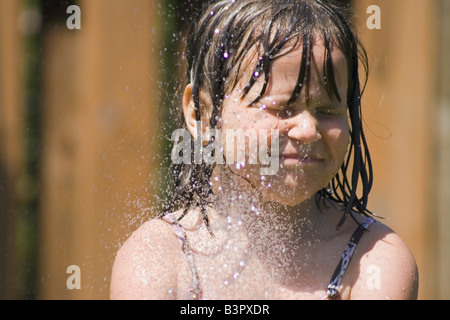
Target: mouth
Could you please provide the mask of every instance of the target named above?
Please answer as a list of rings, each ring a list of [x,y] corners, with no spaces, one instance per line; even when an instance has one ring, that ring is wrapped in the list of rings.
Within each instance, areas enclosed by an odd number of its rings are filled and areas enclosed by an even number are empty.
[[[323,162],[325,160],[322,156],[313,154],[304,154],[294,153],[291,153],[287,154],[282,154],[280,157],[281,162],[285,165],[291,165],[310,164],[315,164]]]

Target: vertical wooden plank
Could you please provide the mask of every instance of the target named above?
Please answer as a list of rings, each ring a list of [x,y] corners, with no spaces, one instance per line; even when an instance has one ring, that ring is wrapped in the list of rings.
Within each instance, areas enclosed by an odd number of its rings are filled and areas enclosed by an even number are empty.
[[[116,249],[114,245],[121,233],[121,225],[126,222],[126,214],[139,218],[140,211],[148,206],[148,178],[151,171],[152,159],[157,151],[151,149],[151,138],[156,132],[158,102],[156,98],[156,77],[155,52],[151,51],[157,46],[155,28],[157,8],[157,2],[142,0],[125,1],[121,0],[112,1],[103,0],[99,1],[84,1],[86,36],[81,49],[83,54],[80,76],[83,114],[87,115],[89,120],[85,122],[85,128],[90,128],[92,134],[84,134],[83,148],[80,148],[79,176],[83,178],[77,188],[79,198],[86,200],[84,204],[79,200],[77,212],[85,212],[85,221],[80,221],[85,235],[80,241],[76,255],[89,258],[97,265],[92,270],[91,284],[102,289],[102,296],[109,295],[109,278],[112,259]],[[91,296],[95,296],[97,289],[89,291]],[[98,257],[98,253],[103,251],[105,255]],[[90,265],[86,264],[89,273]]]
[[[109,297],[109,280],[114,255],[121,240],[146,218],[153,188],[149,183],[154,165],[152,158],[158,153],[151,139],[157,132],[158,97],[156,84],[157,76],[156,61],[158,42],[156,2],[143,0],[88,0],[79,2],[82,15],[81,30],[61,30],[55,33],[47,40],[45,102],[45,150],[43,156],[44,203],[42,209],[42,246],[46,253],[42,258],[41,277],[46,277],[41,286],[40,298],[104,299]],[[66,268],[70,265],[78,265],[81,271],[81,289],[67,290],[66,285]]]
[[[20,5],[20,1],[0,1],[0,133],[0,263],[0,299],[13,299],[19,297],[17,273],[17,262],[15,236],[16,215],[19,208],[18,201],[18,182],[23,165],[23,155],[24,157],[22,134],[22,107],[21,97],[22,85],[20,71],[21,44],[19,31],[17,26]]]
[[[43,45],[43,53],[42,102],[41,175],[40,237],[39,290],[39,297],[45,299],[70,299],[73,293],[66,288],[66,270],[69,265],[75,264],[72,249],[76,240],[74,218],[79,212],[75,212],[75,182],[77,178],[74,171],[76,167],[77,153],[80,146],[81,123],[83,115],[78,112],[78,97],[80,93],[74,80],[80,62],[78,49],[81,34],[68,31],[64,25],[55,24],[46,27]]]
[[[385,222],[395,230],[408,244],[418,263],[420,274],[420,298],[435,298],[435,259],[434,224],[435,220],[433,191],[435,184],[433,177],[436,160],[433,156],[435,136],[434,131],[437,102],[436,88],[437,84],[437,50],[438,46],[437,1],[410,0],[382,1],[354,1],[357,6],[359,18],[357,22],[362,40],[368,51],[371,62],[371,70],[369,82],[364,98],[364,114],[369,143],[372,151],[375,173],[375,182],[370,205],[375,212],[387,218]],[[381,10],[381,30],[369,30],[366,25],[366,19],[370,16],[365,12],[369,5],[377,5]]]

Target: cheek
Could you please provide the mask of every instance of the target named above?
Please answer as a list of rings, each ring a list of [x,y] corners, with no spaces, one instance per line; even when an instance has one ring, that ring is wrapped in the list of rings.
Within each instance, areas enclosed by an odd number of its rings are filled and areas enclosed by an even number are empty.
[[[346,154],[350,140],[350,136],[349,127],[347,121],[342,120],[340,121],[331,121],[323,126],[324,140],[326,140],[329,147],[336,155],[342,157]]]
[[[268,141],[269,141],[271,135],[271,131],[279,128],[279,118],[275,115],[271,114],[266,111],[255,108],[247,108],[243,111],[243,107],[240,107],[241,112],[240,112],[234,108],[229,108],[227,112],[222,115],[221,125],[222,132],[225,136],[227,131],[236,132],[236,130],[241,130],[245,132],[251,131],[256,132],[257,136],[266,132]]]
[[[246,143],[246,148],[250,146],[255,147],[256,145],[258,152],[261,150],[264,152],[269,153],[273,142],[273,138],[276,130],[277,134],[278,133],[277,129],[279,128],[279,118],[275,115],[269,113],[263,110],[254,109],[241,116],[240,126],[235,129],[242,129],[245,133],[252,133],[247,136]]]
[[[280,118],[275,115],[266,111],[258,110],[253,117],[253,126],[262,129],[278,129]]]
[[[245,162],[245,167],[251,168],[252,166],[261,164],[261,152],[265,157],[269,157],[272,153],[279,150],[271,150],[277,146],[277,143],[272,147],[273,142],[278,142],[278,136],[277,132],[279,120],[275,115],[271,114],[264,110],[260,110],[256,108],[246,108],[240,107],[241,113],[235,109],[230,108],[223,114],[221,130],[222,132],[222,139],[224,154],[227,164],[233,164]],[[245,159],[241,158],[240,155],[244,155]],[[247,171],[244,168],[242,172]]]
[[[278,128],[279,121],[278,117],[262,110],[254,109],[249,109],[245,110],[241,110],[240,112],[236,110],[225,113],[222,117],[222,124],[223,128],[228,129],[244,129],[242,130],[251,129],[274,129]]]

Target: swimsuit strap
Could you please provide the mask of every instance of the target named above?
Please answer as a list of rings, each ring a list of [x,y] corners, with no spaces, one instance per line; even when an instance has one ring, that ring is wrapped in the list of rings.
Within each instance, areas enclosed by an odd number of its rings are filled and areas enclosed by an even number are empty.
[[[358,244],[363,234],[375,220],[368,217],[362,223],[355,231],[349,241],[341,257],[341,259],[334,272],[327,289],[327,297],[330,299],[334,299],[338,298],[338,289],[340,285],[345,272],[348,266]]]
[[[190,267],[191,272],[193,279],[193,285],[189,290],[193,295],[194,300],[202,299],[202,292],[198,275],[197,273],[191,248],[184,229],[177,219],[172,214],[168,214],[162,218],[164,220],[172,225],[175,233],[180,243],[182,250],[185,255]]]

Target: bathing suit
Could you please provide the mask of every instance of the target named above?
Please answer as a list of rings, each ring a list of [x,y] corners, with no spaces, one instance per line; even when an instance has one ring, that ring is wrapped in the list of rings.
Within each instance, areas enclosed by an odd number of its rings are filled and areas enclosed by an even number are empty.
[[[169,218],[169,220],[163,219],[173,225],[175,233],[181,245],[183,253],[184,253],[188,261],[193,279],[193,285],[189,290],[193,295],[194,300],[202,299],[202,292],[198,275],[196,270],[191,248],[185,232],[179,221],[169,214],[163,218]]]
[[[339,296],[338,288],[346,271],[357,245],[359,242],[363,234],[375,220],[369,217],[366,217],[363,222],[354,232],[344,251],[338,264],[328,285],[327,290],[327,297],[330,299],[337,299]]]
[[[356,230],[355,230],[350,239],[332,276],[327,288],[327,295],[323,299],[339,299],[339,293],[338,289],[341,283],[343,277],[358,244],[363,234],[375,220],[369,217],[367,217]],[[195,300],[202,299],[202,292],[198,275],[196,270],[191,248],[185,232],[178,220],[171,215],[166,215],[164,218],[165,221],[170,223],[174,226],[174,231],[181,245],[183,253],[184,253],[188,261],[193,279],[193,283],[189,290],[192,293]]]

